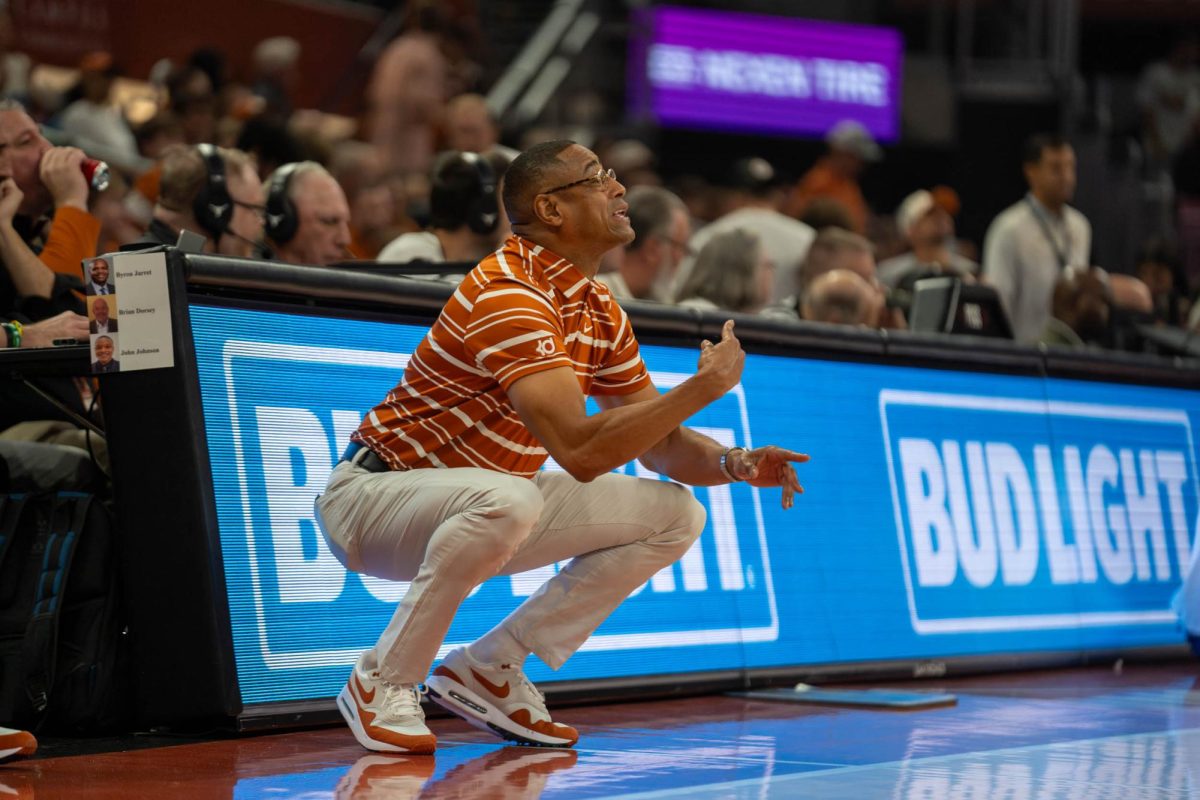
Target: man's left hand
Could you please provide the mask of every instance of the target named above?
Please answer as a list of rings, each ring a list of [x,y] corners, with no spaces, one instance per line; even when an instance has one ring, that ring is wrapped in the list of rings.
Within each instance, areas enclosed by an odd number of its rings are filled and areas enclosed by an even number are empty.
[[[756,487],[783,487],[782,506],[786,510],[794,505],[794,495],[804,491],[798,479],[793,463],[803,463],[809,461],[809,456],[775,446],[767,446],[749,450],[740,449],[731,452],[725,464],[734,477],[747,482]]]

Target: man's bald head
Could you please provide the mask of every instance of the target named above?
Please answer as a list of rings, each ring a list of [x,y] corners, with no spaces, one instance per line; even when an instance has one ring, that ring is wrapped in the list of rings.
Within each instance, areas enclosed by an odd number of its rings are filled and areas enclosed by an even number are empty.
[[[809,286],[801,306],[802,317],[806,320],[835,324],[854,325],[869,324],[878,314],[878,294],[870,284],[857,273],[847,269],[833,269],[816,277]]]

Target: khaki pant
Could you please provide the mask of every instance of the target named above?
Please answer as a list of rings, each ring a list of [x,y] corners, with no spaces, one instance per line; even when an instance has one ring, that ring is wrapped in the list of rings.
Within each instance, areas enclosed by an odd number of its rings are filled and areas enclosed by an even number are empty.
[[[325,493],[316,500],[316,515],[332,551],[349,570],[412,584],[375,647],[375,659],[385,679],[396,684],[423,683],[461,602],[475,586],[496,575],[518,573],[572,558],[571,562],[502,621],[508,632],[556,670],[632,591],[684,555],[703,530],[706,512],[685,487],[676,484],[609,473],[585,484],[562,472],[541,472],[532,480],[476,468],[426,469],[373,473],[344,461],[333,470]]]

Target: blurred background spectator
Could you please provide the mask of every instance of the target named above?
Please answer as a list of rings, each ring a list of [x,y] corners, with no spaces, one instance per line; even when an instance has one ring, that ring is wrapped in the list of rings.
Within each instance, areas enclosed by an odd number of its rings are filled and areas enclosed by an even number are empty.
[[[773,267],[762,243],[755,234],[742,229],[735,229],[716,234],[703,246],[697,255],[690,274],[678,291],[678,304],[684,307],[750,313],[758,312],[767,301],[773,281]]]

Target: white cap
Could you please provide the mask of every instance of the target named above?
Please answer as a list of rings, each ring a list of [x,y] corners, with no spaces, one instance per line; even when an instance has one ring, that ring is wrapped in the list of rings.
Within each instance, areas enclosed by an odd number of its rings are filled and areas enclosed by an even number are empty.
[[[865,161],[874,162],[881,160],[883,155],[882,150],[868,131],[861,123],[853,120],[844,120],[837,123],[826,135],[826,142],[830,147],[850,152]]]
[[[897,228],[901,235],[907,236],[912,226],[935,207],[935,200],[933,194],[927,190],[921,189],[913,192],[904,199],[898,208],[895,215]]]

